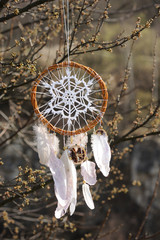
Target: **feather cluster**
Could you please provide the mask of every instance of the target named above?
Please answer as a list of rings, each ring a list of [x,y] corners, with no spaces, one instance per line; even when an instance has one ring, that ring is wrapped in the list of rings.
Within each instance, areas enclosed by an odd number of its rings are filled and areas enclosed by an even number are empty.
[[[51,149],[50,147],[51,145],[54,152],[56,156],[59,152],[59,139],[53,134],[49,134],[45,126],[41,124],[37,125],[39,126],[35,125],[34,128],[34,129],[36,137],[36,141],[38,153],[40,161],[40,163],[44,165],[48,165],[49,157]]]
[[[76,150],[77,148],[77,155],[81,153],[81,151],[84,153],[88,141],[88,137],[86,133],[81,133],[81,134],[69,137],[67,141],[66,147],[60,159],[56,156],[59,152],[59,141],[55,134],[49,134],[45,126],[40,124],[34,128],[36,135],[37,148],[40,161],[40,163],[46,165],[50,170],[52,174],[54,182],[55,188],[55,194],[58,201],[57,207],[55,213],[55,218],[60,218],[65,215],[68,209],[71,216],[74,212],[76,207],[77,199],[77,177],[76,168],[74,162],[72,158],[74,148],[74,154],[76,154]],[[95,184],[97,180],[96,177],[96,164],[104,176],[108,176],[110,170],[110,166],[111,152],[108,142],[108,138],[104,130],[101,129],[94,133],[91,138],[93,152],[96,163],[90,161],[85,157],[81,163],[81,174],[83,178],[82,191],[85,201],[87,205],[90,209],[94,209],[94,204],[90,190],[90,186]],[[79,149],[80,153],[78,153]]]

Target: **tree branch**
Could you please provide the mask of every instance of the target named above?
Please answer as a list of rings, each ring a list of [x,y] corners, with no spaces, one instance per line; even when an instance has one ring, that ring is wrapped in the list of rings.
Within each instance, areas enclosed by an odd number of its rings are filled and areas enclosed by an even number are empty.
[[[50,179],[43,183],[43,187],[42,188],[42,184],[41,183],[35,186],[29,191],[24,191],[23,194],[22,192],[20,196],[20,194],[16,194],[16,195],[4,200],[0,202],[0,207],[4,206],[4,205],[13,201],[20,198],[23,198],[24,195],[27,195],[32,193],[38,190],[45,187],[47,185],[53,182],[53,180],[51,177]]]
[[[160,133],[160,131],[155,131],[157,132],[150,132],[146,134],[139,135],[125,138],[121,139],[120,139],[113,143],[115,144],[112,145],[115,145],[121,142],[128,141],[136,140],[137,139],[146,137],[155,135],[159,135]]]
[[[148,118],[147,118],[140,124],[134,127],[127,133],[123,136],[116,140],[112,143],[111,142],[111,146],[114,145],[115,145],[121,142],[126,141],[133,140],[139,138],[146,137],[144,136],[158,135],[160,132],[160,131],[152,132],[145,134],[144,134],[137,136],[128,137],[130,134],[134,132],[138,129],[146,125],[152,118],[153,117],[155,116],[160,106],[158,105],[160,104],[158,104],[153,113],[148,116]]]
[[[5,4],[8,4],[6,3],[10,0],[1,0],[0,5],[0,12],[2,10]]]
[[[22,14],[22,13],[26,12],[31,9],[35,7],[44,3],[53,1],[55,0],[39,0],[35,2],[34,2],[30,4],[29,4],[23,8],[19,9],[18,8],[19,12],[18,14],[13,13],[9,14],[8,15],[1,18],[0,17],[0,22],[3,22],[10,19]]]

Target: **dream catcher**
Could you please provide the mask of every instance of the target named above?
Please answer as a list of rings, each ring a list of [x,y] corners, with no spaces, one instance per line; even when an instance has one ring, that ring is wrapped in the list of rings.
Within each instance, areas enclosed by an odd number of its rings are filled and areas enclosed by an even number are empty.
[[[68,57],[68,61],[56,64],[43,71],[37,79],[32,89],[31,96],[31,100],[34,110],[38,117],[41,123],[34,127],[36,134],[37,145],[40,163],[49,167],[52,174],[55,186],[55,193],[58,203],[55,213],[56,219],[61,217],[69,210],[71,216],[74,213],[77,200],[77,180],[76,165],[80,164],[82,179],[83,179],[82,190],[85,201],[90,209],[94,209],[94,205],[89,186],[96,184],[96,170],[94,161],[88,160],[87,153],[87,145],[88,139],[87,132],[94,128],[94,132],[91,137],[91,144],[95,161],[102,174],[107,177],[110,170],[111,151],[108,142],[108,138],[106,133],[102,127],[101,122],[107,106],[108,95],[106,85],[98,74],[92,69],[78,63],[73,62],[69,60],[69,5],[67,0],[67,19],[65,16],[65,7],[63,0],[64,18]],[[63,135],[63,153],[59,159],[59,143],[58,134]],[[99,127],[96,131],[95,126],[99,123]]]

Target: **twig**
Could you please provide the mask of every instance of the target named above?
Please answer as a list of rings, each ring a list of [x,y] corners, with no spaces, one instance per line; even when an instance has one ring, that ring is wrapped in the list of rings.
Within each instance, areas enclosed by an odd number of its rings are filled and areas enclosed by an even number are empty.
[[[40,189],[45,187],[47,185],[53,182],[53,180],[51,177],[50,179],[43,183],[43,187],[41,183],[35,186],[29,191],[25,191],[22,193],[20,194],[22,195],[16,195],[4,200],[0,202],[0,207],[3,206],[8,203],[12,202],[14,200],[21,198],[23,198],[23,196],[30,194]]]
[[[1,0],[0,5],[0,12],[3,8],[5,4],[6,5],[9,0]]]
[[[111,142],[111,146],[116,145],[122,142],[130,141],[142,138],[151,136],[158,135],[160,134],[160,131],[156,131],[154,132],[150,132],[145,134],[134,136],[123,138],[124,139],[121,138],[116,141],[115,140],[112,144]]]
[[[98,239],[102,238],[100,239],[104,239],[105,236],[105,239],[109,239],[107,238],[109,237],[106,238],[106,236],[112,235],[110,234],[117,232],[123,225],[124,224],[120,224],[119,226],[113,228],[111,231],[107,232],[99,237],[98,238]]]
[[[16,88],[18,88],[22,86],[26,85],[36,80],[35,79],[34,77],[33,79],[31,79],[25,82],[15,85],[11,85],[7,87],[0,89],[0,92],[4,92],[6,90],[12,90]]]
[[[99,237],[99,235],[104,227],[105,224],[108,219],[111,212],[111,211],[110,207],[107,212],[106,216],[99,229],[98,228],[98,232],[97,232],[95,237],[94,240],[97,240]]]
[[[138,230],[137,234],[135,238],[135,240],[139,240],[140,238],[140,234],[141,234],[143,229],[146,222],[151,208],[154,200],[156,196],[159,184],[160,176],[160,168],[159,171],[155,185],[154,191],[150,202],[148,206],[147,207],[144,218]]]
[[[129,77],[129,68],[130,62],[132,55],[134,44],[135,42],[133,41],[130,48],[129,54],[127,60],[126,68],[125,69],[125,73],[123,81],[121,90],[119,95],[117,99],[116,105],[114,110],[114,114],[113,119],[115,116],[115,114],[116,112],[122,97],[124,95],[125,89],[124,90],[125,83],[126,85]]]
[[[159,234],[160,236],[160,231],[157,232],[149,236],[145,236],[139,239],[140,240],[152,239],[158,236]]]
[[[128,136],[132,133],[136,131],[138,129],[146,125],[152,118],[153,117],[155,116],[160,106],[158,105],[160,104],[158,104],[155,109],[153,113],[148,116],[142,123],[134,127],[127,133],[123,136],[121,137],[117,140],[116,140],[111,144],[115,145],[121,142],[126,141],[132,140],[134,139],[143,137],[153,135],[158,135],[159,133],[159,131],[146,134],[141,135],[138,137],[139,136],[131,137],[129,138]]]
[[[15,132],[3,141],[0,143],[0,147],[6,143],[6,142],[10,140],[14,137],[22,130],[28,125],[32,118],[34,113],[32,113],[24,125],[21,127]]]
[[[22,13],[26,12],[31,9],[35,7],[44,3],[54,1],[52,0],[39,0],[35,2],[34,2],[30,4],[29,4],[23,8],[19,9],[18,8],[19,12],[18,14],[13,13],[9,14],[8,15],[1,18],[0,17],[0,22],[3,22],[10,19],[22,14]]]

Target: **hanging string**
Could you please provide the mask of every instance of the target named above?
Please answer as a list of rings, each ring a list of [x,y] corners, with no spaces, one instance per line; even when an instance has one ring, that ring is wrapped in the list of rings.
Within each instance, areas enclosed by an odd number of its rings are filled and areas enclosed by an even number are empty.
[[[65,0],[62,0],[63,5],[63,9],[64,25],[64,30],[66,38],[67,51],[68,63],[68,68],[69,66],[69,0],[66,0],[66,8],[67,10],[65,10]],[[65,134],[63,137],[63,145],[65,148]],[[65,12],[67,11],[67,13]]]
[[[66,37],[67,49],[68,62],[69,64],[69,0],[66,0],[66,6],[67,10],[65,10],[65,0],[63,0],[63,7],[64,21],[64,28]]]

